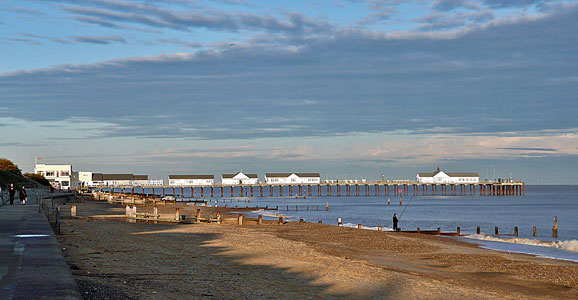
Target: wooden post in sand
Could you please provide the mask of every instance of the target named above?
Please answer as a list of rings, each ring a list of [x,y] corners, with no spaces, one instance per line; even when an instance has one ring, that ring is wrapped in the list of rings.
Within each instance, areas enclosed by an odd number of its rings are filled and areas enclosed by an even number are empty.
[[[498,226],[495,226],[495,235],[498,235],[499,233]]]
[[[175,208],[175,220],[179,221],[180,219],[180,210],[179,208]]]
[[[417,233],[421,233],[421,231],[420,227],[417,227]]]
[[[154,219],[155,219],[154,223],[157,223],[157,221],[159,217],[158,211],[158,207],[156,206],[153,207],[153,211]]]
[[[198,209],[196,211],[196,222],[200,222],[201,215],[201,211],[202,210]]]
[[[217,218],[216,216],[217,220],[217,224],[221,224],[221,215],[220,211],[217,211],[216,214]]]
[[[459,236],[461,234],[461,230],[460,227],[457,227],[457,235]]]
[[[304,220],[301,218],[299,223],[302,224],[304,223]]]
[[[480,232],[480,226],[477,226],[476,233],[479,234],[480,234],[481,230]]]
[[[258,225],[259,225],[263,224],[262,215],[259,215],[258,218],[258,223],[257,221]]]
[[[437,229],[437,233],[438,235],[441,234],[441,229],[439,226]]]
[[[322,224],[322,221],[320,220],[319,219],[318,224]]]
[[[238,219],[238,225],[243,225],[243,220],[244,218],[242,214],[239,214]]]
[[[278,224],[281,225],[284,223],[283,218],[284,217],[279,217]]]
[[[358,229],[362,229],[362,224],[358,224]]]
[[[76,205],[72,205],[71,208],[71,217],[76,217],[77,209]]]
[[[514,228],[514,236],[518,237],[518,228],[516,225]]]
[[[552,229],[552,236],[555,238],[559,237],[558,236],[558,229],[557,218],[555,215],[554,220],[554,225]]]
[[[378,231],[382,231],[382,226],[378,226]]]
[[[536,226],[533,226],[533,237],[537,237],[537,230]]]

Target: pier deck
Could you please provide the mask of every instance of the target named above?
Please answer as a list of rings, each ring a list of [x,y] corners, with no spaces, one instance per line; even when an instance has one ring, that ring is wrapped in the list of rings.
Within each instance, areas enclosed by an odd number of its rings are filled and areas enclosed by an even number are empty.
[[[153,195],[164,196],[169,195],[182,197],[186,194],[193,198],[197,196],[203,197],[234,197],[277,196],[316,197],[327,196],[447,196],[464,196],[468,195],[493,196],[519,196],[525,194],[525,183],[520,181],[509,181],[505,182],[485,181],[474,183],[451,183],[429,184],[406,180],[357,183],[337,182],[314,184],[247,184],[225,185],[220,184],[196,186],[178,186],[166,185],[138,186],[127,185],[115,186],[95,186],[89,188],[99,190],[133,194],[148,194],[145,189],[151,190]]]

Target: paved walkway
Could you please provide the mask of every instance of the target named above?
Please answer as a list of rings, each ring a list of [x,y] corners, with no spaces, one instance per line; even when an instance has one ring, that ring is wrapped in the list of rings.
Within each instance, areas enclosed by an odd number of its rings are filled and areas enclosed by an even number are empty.
[[[31,203],[22,206],[16,198],[15,205],[0,205],[0,300],[9,299],[81,299],[76,283],[63,256],[62,251],[55,237],[51,227],[44,215],[38,212],[38,205]]]

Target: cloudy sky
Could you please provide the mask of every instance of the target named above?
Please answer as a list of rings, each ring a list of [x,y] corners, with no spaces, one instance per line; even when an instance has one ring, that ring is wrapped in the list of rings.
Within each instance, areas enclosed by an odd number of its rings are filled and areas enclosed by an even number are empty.
[[[414,178],[417,171],[433,171],[436,167],[455,172],[477,172],[483,177],[521,178],[529,183],[578,183],[578,1],[504,0],[337,0],[333,1],[181,0],[9,0],[0,2],[0,155],[16,162],[24,171],[32,171],[36,155],[46,163],[71,163],[75,170],[138,173],[164,179],[169,174],[231,173],[240,170],[259,173],[300,171],[320,172],[323,178]]]

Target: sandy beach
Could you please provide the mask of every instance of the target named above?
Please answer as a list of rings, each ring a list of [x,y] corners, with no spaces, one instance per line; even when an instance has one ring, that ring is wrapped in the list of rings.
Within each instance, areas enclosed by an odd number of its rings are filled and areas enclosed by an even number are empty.
[[[487,250],[451,238],[405,233],[381,232],[307,223],[303,224],[294,223],[239,226],[230,221],[223,224],[170,224],[128,223],[124,221],[124,207],[112,206],[104,202],[88,201],[78,204],[78,217],[63,219],[59,242],[85,299],[395,299],[578,299],[578,263]],[[214,208],[201,208],[203,215],[215,213]],[[175,208],[167,206],[159,209],[169,212]]]

